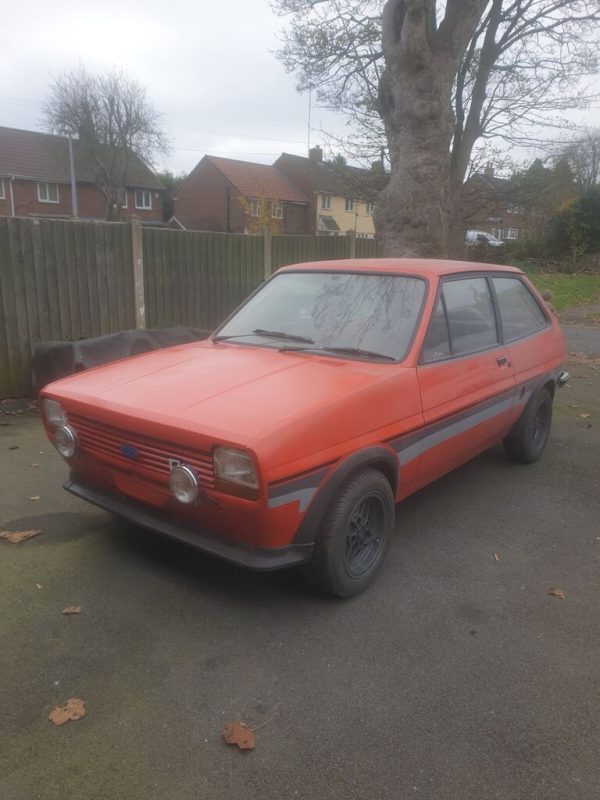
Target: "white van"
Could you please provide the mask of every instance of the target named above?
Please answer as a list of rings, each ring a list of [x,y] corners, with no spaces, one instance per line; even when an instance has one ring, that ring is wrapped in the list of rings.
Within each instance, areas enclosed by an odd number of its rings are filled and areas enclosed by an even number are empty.
[[[484,245],[491,247],[500,247],[504,246],[504,242],[498,239],[488,232],[476,230],[467,230],[465,237],[465,243],[467,246]]]

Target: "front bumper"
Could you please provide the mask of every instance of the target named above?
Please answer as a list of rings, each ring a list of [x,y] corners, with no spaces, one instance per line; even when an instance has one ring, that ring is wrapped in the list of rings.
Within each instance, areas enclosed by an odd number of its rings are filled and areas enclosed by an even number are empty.
[[[223,537],[212,531],[180,522],[164,515],[136,500],[84,484],[72,476],[63,486],[67,491],[102,508],[110,511],[136,524],[196,548],[225,560],[252,570],[274,570],[293,566],[307,562],[312,556],[313,544],[298,544],[277,548],[264,548],[252,546]]]

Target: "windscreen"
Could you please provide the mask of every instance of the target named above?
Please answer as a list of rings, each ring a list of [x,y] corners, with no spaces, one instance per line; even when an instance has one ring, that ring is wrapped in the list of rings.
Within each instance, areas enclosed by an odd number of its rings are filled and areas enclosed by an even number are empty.
[[[290,272],[278,275],[270,281],[236,313],[234,317],[218,332],[218,339],[234,338],[243,343],[269,347],[294,346],[291,337],[297,337],[299,349],[303,339],[314,343],[314,348],[352,348],[379,353],[388,358],[402,359],[408,349],[418,320],[427,285],[423,279],[408,276],[334,272]],[[287,341],[274,335],[270,339],[263,338],[267,332],[287,334]]]

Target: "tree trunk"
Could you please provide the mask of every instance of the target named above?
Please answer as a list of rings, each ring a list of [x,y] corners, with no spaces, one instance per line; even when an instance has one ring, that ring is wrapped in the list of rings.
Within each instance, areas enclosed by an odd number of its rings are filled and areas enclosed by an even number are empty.
[[[463,56],[488,0],[455,0],[446,4],[445,16],[438,24],[434,0],[387,0],[383,12],[382,25],[385,66],[379,89],[379,111],[385,126],[391,165],[390,181],[382,194],[376,211],[375,224],[385,255],[407,257],[446,257],[449,251],[449,229],[454,216],[452,205],[457,193],[452,181],[450,149],[455,121],[452,105],[452,88]]]
[[[386,128],[391,166],[390,181],[383,191],[377,208],[375,222],[378,236],[382,241],[384,254],[388,256],[416,257],[443,257],[447,252],[449,221],[450,168],[449,153],[453,127],[453,114],[449,101],[449,88],[432,63],[427,70],[416,70],[405,74],[402,81],[391,90],[392,102],[382,114]]]

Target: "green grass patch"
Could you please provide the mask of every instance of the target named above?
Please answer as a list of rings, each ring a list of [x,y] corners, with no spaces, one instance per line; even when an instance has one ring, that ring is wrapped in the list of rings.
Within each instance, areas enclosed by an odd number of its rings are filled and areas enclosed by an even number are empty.
[[[536,287],[541,292],[548,290],[552,293],[552,305],[558,311],[581,305],[592,305],[600,301],[600,275],[580,274],[542,273],[526,267],[522,267]]]

